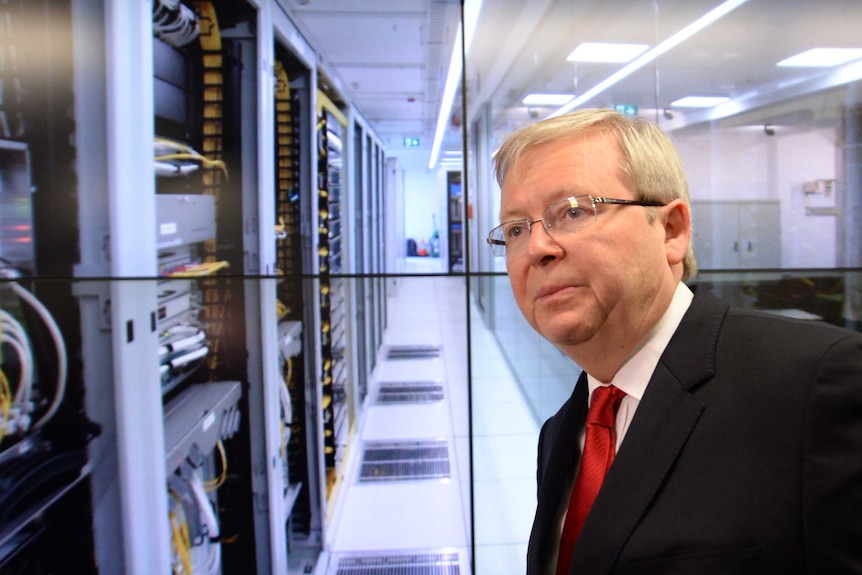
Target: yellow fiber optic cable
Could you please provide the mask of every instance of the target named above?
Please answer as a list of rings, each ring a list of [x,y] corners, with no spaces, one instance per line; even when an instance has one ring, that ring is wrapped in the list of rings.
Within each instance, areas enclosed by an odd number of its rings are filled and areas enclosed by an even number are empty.
[[[207,492],[211,492],[221,487],[225,482],[227,475],[227,460],[225,448],[221,439],[217,443],[217,447],[220,455],[221,467],[221,471],[218,477],[204,482],[204,487]]]
[[[157,161],[180,160],[188,160],[200,162],[203,165],[208,168],[218,169],[222,170],[226,177],[228,177],[228,173],[225,162],[218,160],[212,160],[204,156],[191,153],[174,153],[172,154],[158,155],[153,158]]]
[[[11,391],[7,377],[0,367],[0,443],[5,437],[7,426],[9,413],[11,408]],[[0,342],[3,342],[3,333],[2,322],[0,322]],[[0,366],[2,365],[2,347],[0,347]]]
[[[189,539],[187,523],[185,521],[179,522],[174,511],[170,511],[169,516],[171,525],[172,541],[179,557],[182,569],[181,573],[185,575],[192,575],[192,570],[190,550],[191,546]],[[173,570],[176,575],[178,572],[175,563]]]
[[[6,434],[9,415],[11,407],[12,399],[11,389],[7,378],[4,372],[0,368],[0,442],[2,442]]]

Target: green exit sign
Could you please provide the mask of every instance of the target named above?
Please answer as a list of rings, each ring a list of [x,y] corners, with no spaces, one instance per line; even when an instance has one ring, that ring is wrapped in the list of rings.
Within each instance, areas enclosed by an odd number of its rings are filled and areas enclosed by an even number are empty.
[[[405,138],[404,137],[403,142],[404,147],[419,147],[420,143],[420,142],[419,138]]]
[[[614,106],[614,110],[630,118],[632,118],[636,116],[638,112],[638,106],[631,104],[618,104]]]

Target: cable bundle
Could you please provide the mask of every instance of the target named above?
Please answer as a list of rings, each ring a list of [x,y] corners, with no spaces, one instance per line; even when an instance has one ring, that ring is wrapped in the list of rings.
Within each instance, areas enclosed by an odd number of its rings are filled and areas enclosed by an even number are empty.
[[[34,371],[34,356],[28,333],[22,324],[11,314],[5,310],[0,310],[0,343],[6,344],[6,348],[14,351],[17,357],[18,373],[17,384],[13,388],[5,371],[0,368],[0,442],[8,434],[28,435],[43,427],[54,415],[60,406],[65,393],[67,369],[67,359],[64,339],[53,317],[40,301],[15,281],[4,284],[12,290],[19,300],[35,311],[51,336],[56,355],[56,380],[52,399],[45,410],[34,423],[31,423],[31,413],[37,411],[33,377]],[[13,364],[3,358],[2,365],[9,365]]]
[[[199,169],[200,166],[222,170],[227,178],[226,164],[220,160],[213,160],[198,152],[189,145],[162,137],[155,137],[154,142],[154,166],[156,175],[163,177],[173,177],[187,175]]]
[[[173,388],[201,366],[210,350],[204,329],[198,325],[178,325],[169,328],[162,333],[159,350],[160,372],[163,388]]]
[[[194,11],[182,4],[177,0],[155,0],[153,4],[153,29],[156,36],[174,47],[179,48],[184,46],[195,40],[199,36],[198,19]]]
[[[203,480],[202,461],[192,462],[192,457],[184,462],[177,472],[169,477],[168,489],[171,496],[169,512],[169,520],[172,537],[172,575],[218,575],[221,571],[221,554],[220,531],[213,502],[206,493],[217,489],[226,475],[227,467],[223,444],[219,441],[219,449],[222,460],[222,472],[219,477],[208,481]]]

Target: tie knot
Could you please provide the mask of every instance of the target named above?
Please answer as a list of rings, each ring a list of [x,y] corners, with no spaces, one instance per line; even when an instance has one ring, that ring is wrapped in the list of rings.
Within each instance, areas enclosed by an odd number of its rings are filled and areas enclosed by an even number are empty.
[[[611,385],[597,387],[592,394],[591,404],[589,410],[587,423],[590,425],[598,425],[604,427],[613,428],[615,422],[616,414],[622,399],[626,394],[623,391]]]

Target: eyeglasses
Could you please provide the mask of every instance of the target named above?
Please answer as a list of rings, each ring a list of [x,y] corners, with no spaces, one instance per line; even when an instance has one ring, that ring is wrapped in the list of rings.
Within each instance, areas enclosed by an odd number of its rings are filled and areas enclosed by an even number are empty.
[[[506,222],[492,229],[486,239],[496,257],[504,257],[523,250],[527,247],[533,224],[541,222],[548,234],[557,239],[569,234],[579,231],[595,222],[597,218],[597,204],[608,204],[631,205],[649,207],[660,207],[666,205],[660,202],[619,199],[583,195],[567,198],[551,205],[544,210],[541,218],[535,220],[521,219]]]

